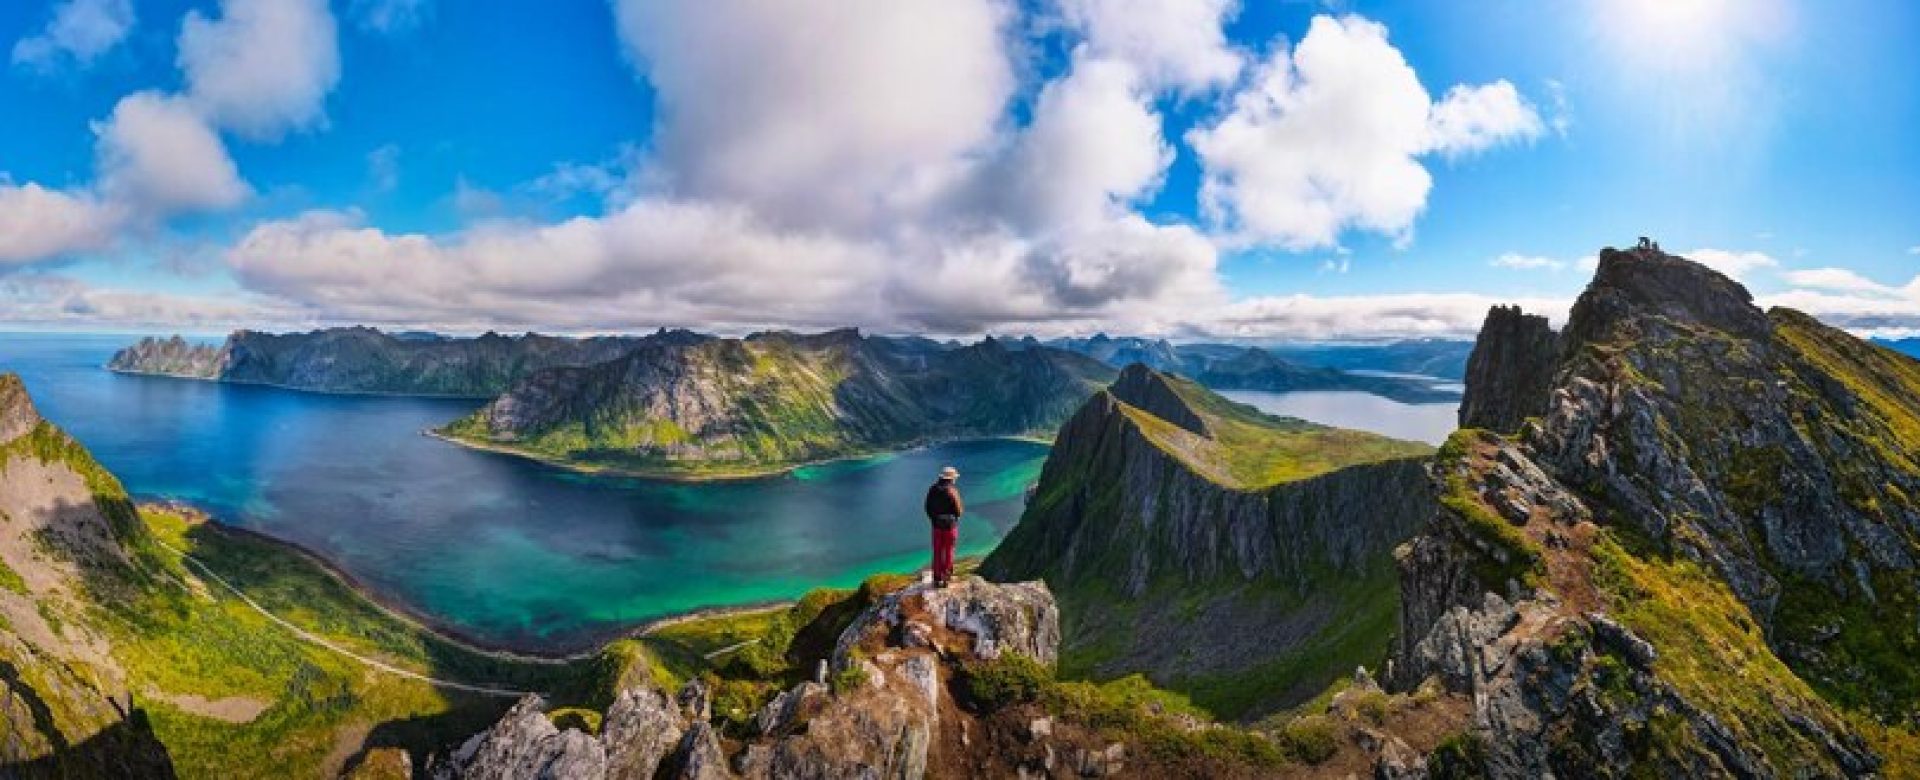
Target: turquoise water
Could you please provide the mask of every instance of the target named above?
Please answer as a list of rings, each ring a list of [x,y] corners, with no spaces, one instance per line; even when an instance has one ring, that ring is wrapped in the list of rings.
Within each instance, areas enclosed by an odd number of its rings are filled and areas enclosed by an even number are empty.
[[[927,483],[942,464],[958,466],[971,515],[961,531],[963,554],[987,553],[1018,518],[1025,490],[1037,477],[1047,449],[1034,443],[1003,440],[960,442],[873,458],[806,467],[787,476],[739,482],[681,483],[576,474],[508,456],[465,449],[420,434],[475,408],[477,401],[327,395],[175,379],[115,375],[100,368],[128,336],[0,334],[0,370],[20,373],[44,415],[77,437],[139,497],[181,499],[205,508],[222,521],[288,540],[324,556],[387,599],[489,644],[528,649],[575,649],[650,618],[702,607],[789,598],[821,585],[850,585],[877,571],[911,571],[925,563],[928,529],[919,509]]]

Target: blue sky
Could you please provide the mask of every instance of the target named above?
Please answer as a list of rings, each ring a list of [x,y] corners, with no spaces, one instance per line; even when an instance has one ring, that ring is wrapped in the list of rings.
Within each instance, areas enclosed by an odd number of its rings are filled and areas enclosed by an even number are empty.
[[[444,0],[64,0],[0,6],[0,261],[0,323],[26,328],[204,330],[365,322],[410,327],[597,332],[680,325],[726,331],[853,324],[889,331],[1040,333],[1127,331],[1195,338],[1314,339],[1468,334],[1488,303],[1514,299],[1556,314],[1578,293],[1596,249],[1647,234],[1741,278],[1765,302],[1793,305],[1859,331],[1920,329],[1920,59],[1910,46],[1920,12],[1897,1],[1637,0],[1304,3],[1212,0],[827,0],[682,4],[647,0],[452,3]]]

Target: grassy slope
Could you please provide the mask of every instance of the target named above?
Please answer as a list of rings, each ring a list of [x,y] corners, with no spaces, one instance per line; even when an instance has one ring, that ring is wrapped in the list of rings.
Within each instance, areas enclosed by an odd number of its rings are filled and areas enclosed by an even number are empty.
[[[587,698],[605,678],[625,671],[616,651],[645,661],[647,653],[616,647],[606,657],[570,664],[535,664],[499,658],[465,648],[383,610],[299,552],[258,538],[227,531],[191,515],[159,507],[132,508],[123,487],[68,436],[44,422],[37,431],[0,449],[0,464],[19,456],[64,463],[85,479],[97,502],[114,520],[135,567],[113,575],[88,576],[85,587],[94,605],[84,613],[58,617],[89,623],[110,640],[112,657],[128,674],[129,686],[183,777],[309,775],[354,753],[362,743],[421,749],[465,736],[493,721],[512,699],[457,692],[377,670],[301,639],[253,610],[180,558],[190,554],[271,612],[338,645],[404,669],[442,679],[554,693],[559,702]],[[240,709],[265,708],[245,723],[192,713],[188,698],[242,702]]]
[[[1122,406],[1131,421],[1155,443],[1191,469],[1226,487],[1241,490],[1257,490],[1324,474],[1349,466],[1430,454],[1433,449],[1421,443],[1397,440],[1366,432],[1324,426],[1296,419],[1267,415],[1250,406],[1231,401],[1182,377],[1162,375],[1169,385],[1207,424],[1212,438],[1198,436],[1131,406]]]
[[[1362,572],[1310,571],[1302,575],[1308,586],[1262,579],[1195,583],[1174,576],[1149,584],[1144,598],[1128,598],[1116,588],[1129,561],[1102,561],[1072,582],[1048,580],[1061,602],[1070,641],[1060,664],[1064,677],[1099,678],[1099,669],[1126,654],[1141,622],[1167,616],[1190,622],[1208,611],[1271,616],[1318,614],[1331,616],[1322,629],[1307,634],[1285,652],[1224,674],[1153,674],[1155,682],[1191,698],[1194,704],[1220,717],[1249,717],[1304,698],[1360,664],[1378,668],[1398,621],[1398,578],[1386,555]],[[1201,418],[1214,437],[1204,438],[1123,402],[1118,405],[1126,422],[1191,471],[1228,490],[1255,491],[1324,475],[1344,467],[1431,454],[1429,446],[1264,414],[1249,406],[1236,403],[1175,375],[1160,375]],[[1092,473],[1092,463],[1072,463],[1053,484],[1043,484],[1028,510],[1030,517],[1074,510],[1089,518],[1113,517],[1127,511],[1112,475]],[[1091,485],[1091,496],[1083,501],[1076,494]]]

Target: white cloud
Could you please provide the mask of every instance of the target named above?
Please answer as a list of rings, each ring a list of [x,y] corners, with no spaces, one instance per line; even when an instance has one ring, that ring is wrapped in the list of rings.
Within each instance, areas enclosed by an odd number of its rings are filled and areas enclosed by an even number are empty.
[[[1512,252],[1503,254],[1490,261],[1490,266],[1514,270],[1543,270],[1556,271],[1564,270],[1567,266],[1566,262],[1548,257],[1524,255]]]
[[[1061,0],[1061,10],[1068,24],[1084,34],[1090,57],[1125,61],[1135,66],[1150,84],[1171,86],[1186,92],[1199,91],[1231,81],[1242,68],[1242,57],[1227,44],[1222,23],[1237,11],[1237,0]]]
[[[22,264],[61,254],[100,248],[106,245],[119,218],[113,208],[102,205],[88,193],[71,193],[48,189],[34,183],[15,185],[0,180],[0,268],[13,264]]]
[[[1750,251],[1735,251],[1707,248],[1702,248],[1683,253],[1682,256],[1706,266],[1736,281],[1745,282],[1748,274],[1763,268],[1775,268],[1779,266],[1778,261],[1765,253]]]
[[[881,223],[930,178],[942,177],[990,142],[1015,83],[1004,30],[1012,10],[996,0],[761,0],[732,3],[688,3],[665,0],[617,0],[619,35],[657,95],[659,119],[653,139],[664,172],[679,195],[749,204],[765,218],[790,226],[868,226]]]
[[[1126,202],[1155,188],[1174,153],[1161,136],[1161,117],[1154,111],[1133,67],[1117,60],[1088,58],[1083,51],[1075,57],[1069,74],[1047,85],[1038,98],[1031,123],[1014,142],[1013,150],[998,164],[986,166],[976,184],[1002,217],[1030,229],[1065,224],[1085,224],[1125,209]]]
[[[153,217],[181,211],[209,210],[235,206],[250,193],[220,139],[198,113],[179,99],[143,91],[121,99],[108,119],[94,124],[93,129],[97,136],[99,188],[107,199],[125,205],[139,215]]]
[[[1442,100],[1433,106],[1429,117],[1430,143],[1433,150],[1450,157],[1480,152],[1499,144],[1536,139],[1545,132],[1544,124],[1535,110],[1510,82],[1503,79],[1486,85],[1456,85],[1450,88]]]
[[[324,99],[341,77],[336,26],[324,0],[222,0],[220,18],[210,19],[196,10],[187,12],[178,40],[178,62],[187,79],[186,98],[216,125],[253,140],[274,140],[288,131],[314,127],[325,121]]]
[[[1479,329],[1490,306],[1517,304],[1530,313],[1547,315],[1556,325],[1564,323],[1571,300],[1540,298],[1509,299],[1475,294],[1410,293],[1361,296],[1269,296],[1238,301],[1197,318],[1186,330],[1197,336],[1239,339],[1286,338],[1316,340],[1435,337],[1471,338]]]
[[[1295,49],[1277,48],[1252,76],[1251,83],[1234,98],[1231,111],[1215,124],[1192,129],[1187,137],[1204,166],[1202,205],[1213,219],[1250,240],[1297,249],[1334,245],[1343,230],[1357,228],[1405,238],[1426,202],[1432,179],[1417,157],[1433,152],[1466,153],[1505,141],[1539,135],[1540,119],[1506,82],[1476,88],[1456,88],[1436,107],[1399,50],[1388,42],[1386,27],[1356,16],[1318,16]]]
[[[1788,271],[1781,275],[1792,286],[1812,289],[1842,292],[1879,294],[1883,295],[1897,293],[1897,289],[1875,282],[1847,268],[1824,268]]]
[[[116,288],[101,288],[70,277],[47,273],[27,272],[0,276],[0,323],[98,328],[101,324],[122,327],[179,330],[224,330],[239,327],[259,327],[262,323],[301,324],[300,313],[271,300],[245,293],[214,296],[183,295]]]
[[[1907,253],[1910,255],[1920,255],[1920,245],[1915,245],[1907,249]]]
[[[52,17],[40,33],[18,40],[11,51],[12,63],[46,70],[53,68],[66,61],[84,67],[123,41],[134,24],[135,16],[131,0],[67,0],[54,6]]]
[[[431,15],[433,0],[351,0],[348,12],[360,29],[386,34],[394,34],[406,32],[416,28]]]

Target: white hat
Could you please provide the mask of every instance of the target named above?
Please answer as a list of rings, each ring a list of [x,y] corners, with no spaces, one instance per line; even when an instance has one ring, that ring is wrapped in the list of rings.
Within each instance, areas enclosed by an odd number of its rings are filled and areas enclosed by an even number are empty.
[[[953,466],[947,466],[942,468],[939,474],[940,478],[945,479],[955,479],[959,476],[959,472]]]

